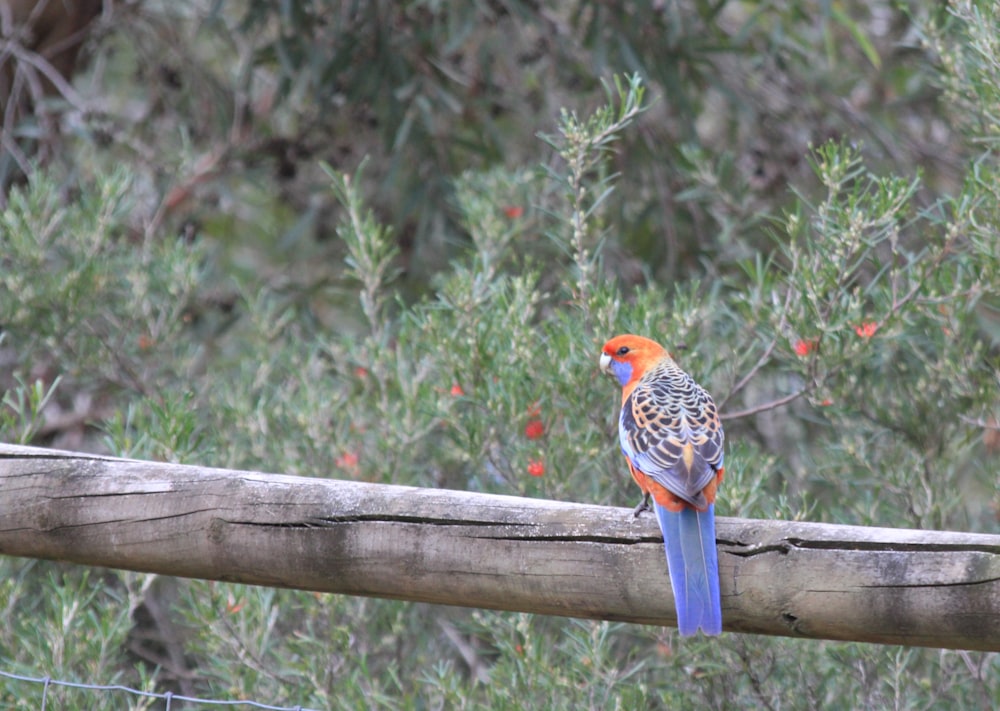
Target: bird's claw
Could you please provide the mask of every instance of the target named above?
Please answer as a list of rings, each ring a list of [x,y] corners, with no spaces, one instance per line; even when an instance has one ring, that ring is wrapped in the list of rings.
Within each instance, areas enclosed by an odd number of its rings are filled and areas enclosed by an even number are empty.
[[[651,509],[650,502],[650,494],[646,493],[643,497],[639,504],[634,508],[633,513],[633,517],[638,518],[640,514]]]

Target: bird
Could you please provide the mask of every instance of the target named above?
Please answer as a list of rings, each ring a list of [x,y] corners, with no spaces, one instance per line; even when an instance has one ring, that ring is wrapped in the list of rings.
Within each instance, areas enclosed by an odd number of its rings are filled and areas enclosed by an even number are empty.
[[[604,344],[600,357],[600,369],[614,377],[622,388],[622,404],[618,422],[620,445],[632,476],[644,494],[633,515],[638,516],[652,505],[664,539],[669,576],[674,595],[680,635],[694,636],[700,628],[705,635],[721,634],[722,621],[714,515],[715,496],[724,476],[724,433],[717,406],[708,392],[677,364],[666,348],[649,338],[628,334],[614,337]]]

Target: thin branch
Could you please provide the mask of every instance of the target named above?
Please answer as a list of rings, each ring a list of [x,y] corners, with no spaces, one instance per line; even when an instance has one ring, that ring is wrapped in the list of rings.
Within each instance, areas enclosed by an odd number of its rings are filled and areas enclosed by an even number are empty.
[[[746,409],[730,413],[721,413],[720,416],[722,420],[733,420],[753,415],[762,412],[772,410],[790,403],[804,395],[811,389],[807,387],[804,387],[795,392],[775,400]]]
[[[46,77],[67,101],[81,111],[87,109],[84,100],[47,58],[33,51],[27,49],[15,42],[8,42],[12,55],[21,62],[28,65]]]
[[[719,405],[720,409],[724,407],[732,397],[744,388],[756,374],[769,360],[777,344],[778,339],[776,336],[766,348],[764,352],[754,365],[733,387]]]
[[[1000,423],[995,420],[989,421],[978,418],[973,418],[960,414],[958,414],[959,419],[967,424],[987,430],[992,430],[996,431],[1000,430]]]
[[[777,344],[780,335],[775,337],[767,347],[755,365],[748,371],[746,375],[737,382],[719,405],[720,411],[731,398],[745,387],[762,367],[768,362]],[[776,331],[779,335],[783,331],[786,320],[786,316],[791,299],[792,289],[789,288],[786,293],[786,299],[781,311],[781,317]]]

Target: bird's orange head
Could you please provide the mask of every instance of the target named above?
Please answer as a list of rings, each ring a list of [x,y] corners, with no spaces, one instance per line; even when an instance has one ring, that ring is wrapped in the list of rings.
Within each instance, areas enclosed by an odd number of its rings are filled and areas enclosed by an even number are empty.
[[[614,375],[621,386],[630,389],[651,368],[665,357],[670,357],[668,352],[656,342],[644,337],[628,334],[617,336],[606,342],[602,349],[600,364],[602,371]]]

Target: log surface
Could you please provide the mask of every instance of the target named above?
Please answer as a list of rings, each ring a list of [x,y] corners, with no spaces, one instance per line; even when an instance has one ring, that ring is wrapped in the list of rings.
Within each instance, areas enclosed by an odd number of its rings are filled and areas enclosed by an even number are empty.
[[[676,623],[660,533],[653,515],[633,518],[630,509],[436,489],[428,489],[140,461],[0,444],[0,554],[213,580],[485,608],[671,626]],[[717,522],[724,629],[737,632],[976,650],[1000,651],[1000,535],[878,528],[722,517]]]

